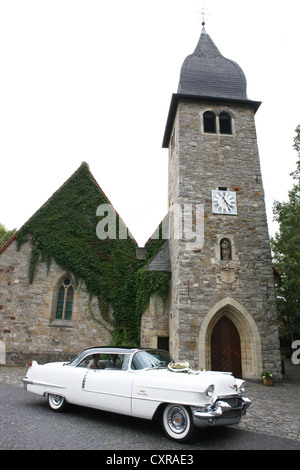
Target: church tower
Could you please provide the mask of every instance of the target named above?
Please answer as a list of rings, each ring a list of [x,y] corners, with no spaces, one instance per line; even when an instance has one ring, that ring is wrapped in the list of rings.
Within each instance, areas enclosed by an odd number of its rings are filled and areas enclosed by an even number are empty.
[[[169,149],[169,188],[170,234],[169,247],[172,274],[170,308],[170,351],[175,360],[189,360],[197,368],[232,371],[237,377],[259,379],[264,369],[271,370],[280,378],[280,357],[275,292],[263,188],[254,117],[261,103],[247,99],[245,75],[237,63],[224,57],[207,33],[203,24],[201,36],[194,52],[185,59],[181,69],[178,91],[172,97],[162,146]]]

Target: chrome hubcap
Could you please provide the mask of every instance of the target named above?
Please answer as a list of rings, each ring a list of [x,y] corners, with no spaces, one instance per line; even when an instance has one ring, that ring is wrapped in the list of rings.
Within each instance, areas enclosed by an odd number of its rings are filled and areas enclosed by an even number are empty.
[[[168,416],[168,421],[170,429],[174,432],[178,434],[184,432],[186,429],[187,424],[187,420],[185,415],[182,409],[178,407],[174,407],[169,411]]]
[[[58,395],[52,395],[51,397],[52,401],[55,406],[59,406],[62,402],[63,401],[63,397]]]

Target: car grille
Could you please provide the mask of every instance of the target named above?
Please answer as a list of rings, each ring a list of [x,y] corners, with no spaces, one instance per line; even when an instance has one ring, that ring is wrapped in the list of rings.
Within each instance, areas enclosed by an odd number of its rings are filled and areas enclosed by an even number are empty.
[[[224,397],[218,397],[218,400],[221,400],[227,403],[232,407],[230,408],[240,408],[242,405],[242,400],[237,396],[226,396]]]

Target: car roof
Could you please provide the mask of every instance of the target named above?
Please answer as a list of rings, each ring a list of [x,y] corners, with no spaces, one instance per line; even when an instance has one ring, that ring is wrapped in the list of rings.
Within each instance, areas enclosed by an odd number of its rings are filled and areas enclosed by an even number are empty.
[[[90,347],[82,351],[81,354],[83,353],[90,352],[94,352],[95,350],[99,350],[97,351],[102,352],[114,353],[112,352],[119,353],[131,353],[136,351],[140,349],[138,348],[116,347],[110,346],[109,346],[93,346],[95,347]]]
[[[103,352],[104,353],[127,354],[131,354],[138,351],[160,351],[169,352],[164,350],[156,348],[137,348],[139,347],[133,348],[125,347],[119,346],[121,347],[105,346],[93,346],[95,347],[90,347],[82,351],[78,354],[78,357],[82,357],[83,355],[90,354],[94,354]]]

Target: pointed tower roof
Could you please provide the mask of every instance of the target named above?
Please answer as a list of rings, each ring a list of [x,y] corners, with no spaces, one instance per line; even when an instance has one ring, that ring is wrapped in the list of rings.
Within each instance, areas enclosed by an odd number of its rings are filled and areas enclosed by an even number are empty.
[[[206,31],[203,22],[203,26],[199,41],[193,53],[186,57],[181,68],[178,90],[177,94],[173,94],[171,102],[163,142],[163,147],[167,148],[169,143],[178,104],[180,100],[200,100],[224,102],[229,103],[244,104],[253,108],[255,113],[262,103],[256,101],[252,101],[247,98],[247,84],[245,75],[240,66],[232,60],[225,58],[220,52]]]
[[[178,93],[183,94],[212,97],[247,100],[247,96],[246,89],[247,85],[245,75],[239,65],[235,62],[224,57],[220,52],[206,31],[203,24],[203,27],[200,38],[194,52],[185,59],[181,69]]]

